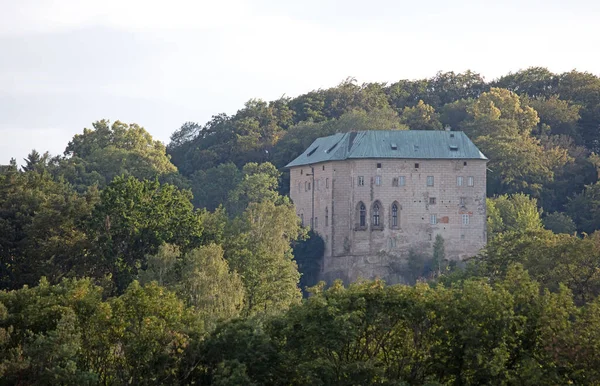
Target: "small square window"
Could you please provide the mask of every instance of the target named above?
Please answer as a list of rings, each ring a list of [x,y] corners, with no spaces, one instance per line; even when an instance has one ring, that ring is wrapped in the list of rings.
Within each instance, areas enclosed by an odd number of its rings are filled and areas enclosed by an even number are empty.
[[[381,163],[377,163],[377,169],[381,169],[382,165]]]
[[[414,166],[415,169],[418,169],[419,167],[419,163],[415,163]]]
[[[405,186],[405,176],[400,176],[399,179],[399,186]]]
[[[364,186],[364,176],[358,176],[358,186]]]
[[[470,217],[469,214],[463,214],[462,217],[462,224],[465,225],[469,225],[470,221]]]
[[[474,178],[473,176],[469,176],[468,179],[468,185],[469,187],[473,187],[474,185]]]
[[[380,186],[381,184],[381,176],[376,176],[375,179],[375,184],[376,186]]]
[[[431,214],[430,217],[430,224],[434,225],[437,224],[437,215],[435,214]]]
[[[463,163],[463,166],[467,166],[467,162],[465,160]]]
[[[431,205],[435,205],[436,203],[436,198],[434,197],[430,197],[429,200],[429,204]]]
[[[457,176],[456,181],[456,185],[458,186],[462,186],[463,184],[463,177],[461,176]]]
[[[434,186],[434,176],[427,176],[427,186],[431,187]]]

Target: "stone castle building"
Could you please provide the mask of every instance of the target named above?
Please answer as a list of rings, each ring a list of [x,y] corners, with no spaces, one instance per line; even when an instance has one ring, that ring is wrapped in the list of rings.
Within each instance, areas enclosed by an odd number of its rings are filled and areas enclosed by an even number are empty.
[[[326,241],[321,277],[328,281],[339,278],[348,282],[361,278],[382,278],[391,283],[404,281],[399,268],[405,262],[410,249],[431,255],[433,242],[438,234],[444,238],[446,258],[456,260],[475,255],[486,243],[486,158],[464,133],[455,131],[366,131],[341,133],[317,139],[298,157],[287,165],[290,170],[290,194],[302,223],[308,225]]]

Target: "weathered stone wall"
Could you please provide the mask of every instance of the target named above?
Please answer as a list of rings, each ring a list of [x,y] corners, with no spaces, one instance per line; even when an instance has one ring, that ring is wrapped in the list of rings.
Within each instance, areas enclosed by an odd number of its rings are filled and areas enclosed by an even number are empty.
[[[305,224],[310,225],[314,194],[314,214],[317,219],[314,229],[326,240],[326,249],[322,274],[324,279],[329,280],[336,278],[352,281],[361,278],[381,277],[391,282],[404,281],[397,273],[399,265],[403,264],[410,249],[430,254],[436,235],[440,234],[445,240],[446,258],[458,260],[476,254],[486,243],[486,162],[482,160],[362,159],[330,162],[313,165],[315,185],[310,167],[296,167],[291,169],[291,197],[295,204],[299,215],[303,215]],[[366,208],[366,227],[360,227],[358,207],[362,201]],[[373,206],[377,202],[380,207],[380,227],[373,226]],[[398,226],[392,226],[392,206],[395,202],[398,207]],[[393,179],[404,176],[405,186],[393,186]],[[433,177],[433,186],[427,186],[427,176]],[[358,186],[359,177],[364,177],[364,186]],[[462,177],[462,186],[457,186],[457,177]],[[432,225],[431,214],[436,216],[436,223]],[[473,186],[469,186],[469,177],[473,177]]]

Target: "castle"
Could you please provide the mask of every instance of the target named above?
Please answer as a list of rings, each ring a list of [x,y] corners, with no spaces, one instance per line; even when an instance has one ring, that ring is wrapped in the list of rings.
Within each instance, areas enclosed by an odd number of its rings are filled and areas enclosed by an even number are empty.
[[[456,260],[475,255],[486,243],[486,158],[464,133],[456,131],[410,131],[367,131],[340,133],[315,140],[303,153],[287,165],[290,170],[290,196],[295,204],[297,213],[304,225],[308,225],[324,239],[325,243],[322,271],[323,280],[342,279],[347,282],[362,278],[382,278],[391,283],[404,281],[395,268],[405,260],[410,249],[431,254],[433,242],[438,234],[444,238],[446,259]]]

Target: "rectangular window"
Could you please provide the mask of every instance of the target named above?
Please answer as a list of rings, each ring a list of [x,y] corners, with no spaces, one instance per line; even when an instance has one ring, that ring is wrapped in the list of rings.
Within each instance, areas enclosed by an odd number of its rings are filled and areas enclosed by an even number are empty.
[[[311,184],[309,181],[308,185],[308,189],[310,192],[311,188]]]
[[[382,185],[381,184],[381,176],[376,176],[375,179],[375,184],[378,186]]]
[[[460,197],[460,204],[461,206],[465,206],[466,204],[466,198],[464,197]]]
[[[437,215],[435,214],[431,214],[430,217],[430,224],[434,225],[437,224]]]
[[[319,228],[318,227],[318,217],[315,217],[314,223],[315,225],[315,229]]]
[[[429,200],[429,204],[431,205],[435,205],[436,203],[436,198],[434,197],[430,197]]]
[[[398,178],[393,178],[392,181],[392,186],[394,187],[398,187]]]
[[[308,182],[305,181],[304,186],[306,192],[308,189]]]
[[[473,187],[474,185],[474,178],[473,176],[469,176],[468,179],[468,185],[469,187]]]
[[[358,176],[358,186],[364,186],[364,176]]]
[[[377,169],[381,169],[382,165],[381,163],[377,163]]]
[[[463,177],[461,176],[457,176],[456,181],[456,185],[458,186],[462,186],[463,184]]]
[[[427,186],[434,186],[434,177],[432,176],[427,176]]]
[[[301,183],[298,183],[298,191],[300,194],[301,190]]]
[[[399,186],[405,186],[405,176],[400,176],[399,179]]]
[[[419,163],[415,163],[414,166],[415,169],[418,169],[419,167]]]
[[[330,179],[326,178],[326,189],[330,188],[329,187],[329,180]]]
[[[304,225],[304,218],[303,214],[300,214],[301,224],[303,227]]]
[[[470,216],[467,214],[462,214],[462,224],[465,225],[469,225],[470,220]]]

